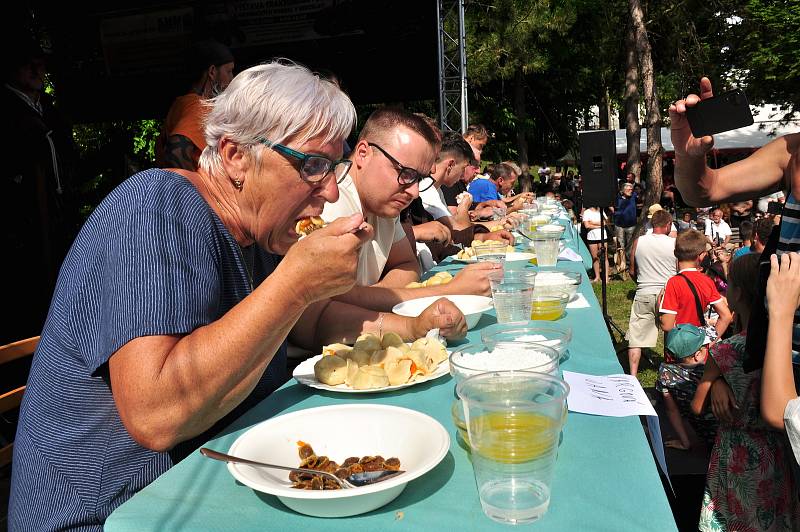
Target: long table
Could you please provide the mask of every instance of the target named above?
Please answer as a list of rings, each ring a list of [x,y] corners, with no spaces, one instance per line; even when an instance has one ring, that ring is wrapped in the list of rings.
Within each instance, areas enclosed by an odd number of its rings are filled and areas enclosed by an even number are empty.
[[[240,435],[257,423],[280,414],[323,405],[365,402],[402,406],[425,412],[451,431],[451,450],[437,467],[424,476],[409,483],[403,493],[391,503],[368,514],[340,519],[314,518],[294,513],[272,496],[257,492],[235,481],[223,464],[193,453],[117,509],[107,520],[106,529],[113,532],[199,530],[366,530],[443,530],[476,531],[509,529],[483,516],[468,453],[459,443],[450,413],[454,384],[449,376],[393,392],[378,394],[338,394],[311,389],[291,380],[209,442],[207,446],[225,452]],[[543,531],[673,531],[677,530],[657,469],[638,417],[612,418],[570,413],[563,431],[549,511],[534,527]],[[622,373],[597,301],[586,276],[587,248],[573,233],[567,244],[578,250],[584,262],[559,261],[559,267],[584,273],[580,291],[590,303],[590,308],[570,309],[558,322],[572,327],[574,335],[563,369],[594,374]],[[492,312],[483,315],[479,323],[460,344],[480,340],[480,329],[497,322]],[[453,270],[463,266],[448,259],[434,270]],[[523,262],[508,265],[513,268],[534,267]]]

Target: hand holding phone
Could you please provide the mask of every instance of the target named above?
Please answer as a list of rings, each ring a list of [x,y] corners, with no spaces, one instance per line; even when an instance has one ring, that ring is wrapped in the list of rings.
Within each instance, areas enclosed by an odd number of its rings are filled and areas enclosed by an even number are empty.
[[[699,138],[752,125],[754,121],[747,98],[743,90],[737,89],[710,98],[702,99],[693,106],[686,108],[686,115],[693,137]]]

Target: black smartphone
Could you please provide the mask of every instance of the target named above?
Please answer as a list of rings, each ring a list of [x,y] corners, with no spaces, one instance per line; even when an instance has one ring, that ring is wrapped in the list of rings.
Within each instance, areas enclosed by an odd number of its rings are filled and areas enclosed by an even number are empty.
[[[778,215],[782,214],[783,205],[784,204],[776,201],[768,202],[768,206],[767,213],[769,214]]]
[[[747,98],[743,90],[736,89],[699,102],[693,107],[687,108],[686,114],[692,133],[695,138],[711,135],[752,125],[754,121]]]

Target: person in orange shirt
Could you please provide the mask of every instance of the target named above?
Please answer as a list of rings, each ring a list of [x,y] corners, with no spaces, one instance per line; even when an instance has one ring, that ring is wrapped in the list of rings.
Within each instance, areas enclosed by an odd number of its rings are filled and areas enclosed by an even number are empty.
[[[178,97],[173,103],[166,117],[157,146],[157,166],[163,168],[179,168],[193,171],[197,170],[199,157],[206,145],[203,123],[208,111],[203,102],[221,93],[233,79],[234,61],[232,53],[225,45],[214,41],[202,41],[193,46],[188,57],[189,72],[193,77],[191,89],[187,94]]]

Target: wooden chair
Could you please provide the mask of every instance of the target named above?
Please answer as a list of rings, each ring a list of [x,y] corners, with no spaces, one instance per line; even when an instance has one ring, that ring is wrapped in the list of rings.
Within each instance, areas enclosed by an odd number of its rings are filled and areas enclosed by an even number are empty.
[[[0,366],[10,362],[33,354],[39,342],[40,336],[30,338],[11,343],[0,347]],[[19,407],[21,403],[25,387],[24,385],[15,389],[6,391],[0,389],[0,416]],[[0,448],[0,468],[10,464],[12,460],[13,442]]]

